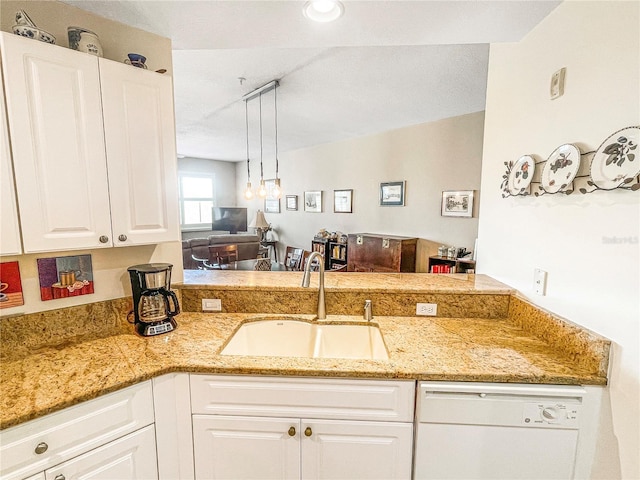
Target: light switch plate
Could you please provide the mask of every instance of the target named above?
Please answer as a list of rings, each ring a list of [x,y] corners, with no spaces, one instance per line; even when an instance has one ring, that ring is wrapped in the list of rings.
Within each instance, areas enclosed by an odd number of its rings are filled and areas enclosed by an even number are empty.
[[[536,268],[534,271],[534,290],[536,294],[544,296],[546,294],[547,272],[543,270]]]
[[[552,74],[550,86],[550,98],[553,100],[560,97],[564,94],[564,85],[566,68],[564,67]]]
[[[202,311],[205,312],[219,312],[222,310],[221,303],[221,299],[202,299]]]

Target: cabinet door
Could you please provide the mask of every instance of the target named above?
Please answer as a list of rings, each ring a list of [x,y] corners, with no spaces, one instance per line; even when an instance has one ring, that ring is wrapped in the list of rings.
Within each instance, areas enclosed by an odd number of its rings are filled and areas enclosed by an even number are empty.
[[[342,480],[375,479],[386,480],[411,478],[413,425],[408,423],[318,420],[302,420],[301,425],[302,434],[301,449],[303,479],[325,479]]]
[[[20,254],[22,250],[20,240],[19,226],[15,196],[15,191],[9,144],[8,129],[6,121],[6,111],[3,93],[0,91],[0,213],[1,217],[0,222],[0,255],[11,255]],[[0,71],[0,87],[2,84],[2,76]]]
[[[25,479],[23,480],[46,480],[44,472],[42,472],[32,476]]]
[[[234,479],[253,479],[257,480],[282,479],[292,480],[300,477],[300,436],[298,419],[193,415],[195,474],[196,480]]]
[[[101,247],[110,246],[111,226],[97,57],[2,32],[0,37],[7,109],[24,249],[25,253]]]
[[[179,227],[177,181],[177,159],[175,141],[173,98],[171,77],[100,58],[100,70],[112,216],[112,226],[115,246],[122,246],[180,240]]]
[[[88,480],[127,480],[158,479],[155,437],[154,427],[151,425],[50,469],[45,471],[45,480],[73,480],[77,479]]]

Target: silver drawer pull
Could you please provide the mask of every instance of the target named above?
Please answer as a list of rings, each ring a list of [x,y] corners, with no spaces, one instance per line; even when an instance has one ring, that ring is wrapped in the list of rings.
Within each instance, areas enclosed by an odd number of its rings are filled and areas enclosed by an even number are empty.
[[[65,476],[62,474],[57,475],[54,479],[55,480],[65,480]]]
[[[120,234],[118,238],[118,240],[123,242],[127,240],[127,236],[124,234]]]
[[[43,442],[41,442],[36,446],[35,451],[35,453],[39,455],[44,453],[48,450],[48,446],[47,443]]]
[[[108,243],[109,239],[108,236],[103,235],[99,237],[100,244],[101,243]]]

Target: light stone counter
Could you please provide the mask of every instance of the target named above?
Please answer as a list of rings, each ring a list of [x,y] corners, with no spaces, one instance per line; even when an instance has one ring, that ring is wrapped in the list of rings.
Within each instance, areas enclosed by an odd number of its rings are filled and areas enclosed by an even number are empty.
[[[257,316],[246,314],[218,314],[184,313],[178,316],[179,327],[176,331],[159,337],[140,338],[131,331],[102,338],[89,338],[56,346],[41,348],[25,356],[5,356],[0,367],[0,428],[6,428],[77,403],[168,372],[192,372],[232,374],[314,376],[433,380],[605,385],[606,376],[589,365],[584,365],[544,341],[524,332],[520,327],[507,320],[454,318],[374,317],[381,329],[390,355],[389,361],[359,360],[220,356],[219,352],[230,336],[243,321]]]
[[[512,288],[485,275],[460,274],[440,275],[413,273],[376,273],[336,272],[326,271],[325,276],[325,287],[326,291],[403,293],[410,292],[449,293],[454,294],[508,294],[514,291]],[[290,291],[294,290],[305,291],[309,289],[301,288],[302,272],[265,272],[214,270],[184,270],[184,283],[175,285],[182,289],[212,288],[242,290],[264,290],[276,291],[283,290]],[[318,274],[313,272],[311,276],[311,290],[318,289]]]

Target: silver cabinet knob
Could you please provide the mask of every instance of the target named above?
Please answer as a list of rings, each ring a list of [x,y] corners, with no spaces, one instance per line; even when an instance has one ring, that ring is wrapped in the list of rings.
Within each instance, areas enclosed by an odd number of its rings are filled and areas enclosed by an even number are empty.
[[[99,237],[99,241],[104,244],[104,243],[108,243],[109,239],[109,237],[104,235]]]
[[[48,450],[48,446],[47,443],[43,442],[41,442],[36,446],[35,451],[35,453],[39,455],[44,453]]]
[[[123,242],[127,240],[127,236],[124,234],[120,234],[118,238],[118,240]]]
[[[65,480],[65,476],[62,474],[57,475],[54,479],[55,480]]]

